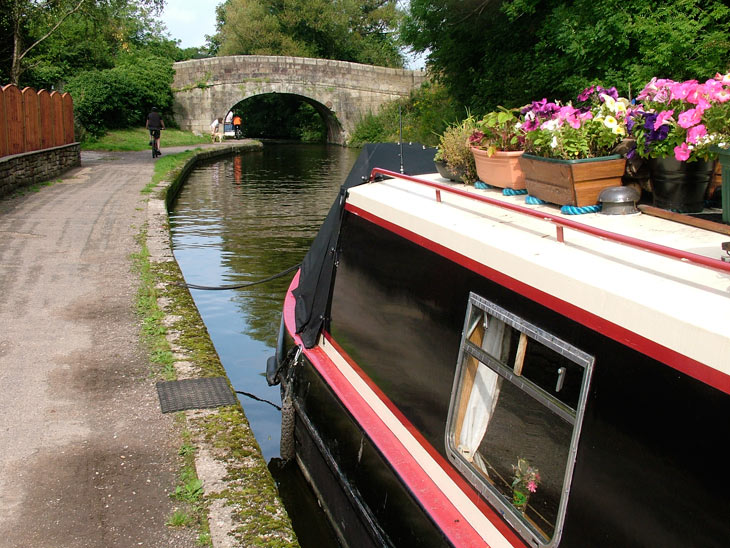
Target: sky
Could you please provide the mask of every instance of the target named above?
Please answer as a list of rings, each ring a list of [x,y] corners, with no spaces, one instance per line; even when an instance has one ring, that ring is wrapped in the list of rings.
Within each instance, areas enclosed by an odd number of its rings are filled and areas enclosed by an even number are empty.
[[[215,8],[224,0],[166,0],[165,6],[161,19],[165,24],[171,37],[180,41],[180,47],[184,48],[204,46],[206,42],[205,35],[214,35],[216,23]],[[415,69],[424,69],[424,56],[410,56],[406,61],[406,68]]]
[[[206,42],[205,35],[211,35],[215,33],[216,18],[215,13],[215,8],[223,0],[167,0],[161,19],[165,24],[171,37],[180,41],[180,48],[203,46]]]

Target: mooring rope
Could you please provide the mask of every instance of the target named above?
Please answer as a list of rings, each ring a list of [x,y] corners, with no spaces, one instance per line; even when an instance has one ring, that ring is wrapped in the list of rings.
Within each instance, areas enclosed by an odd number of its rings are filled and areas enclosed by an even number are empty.
[[[285,270],[261,280],[241,284],[221,286],[204,286],[195,284],[183,283],[179,283],[178,285],[191,289],[206,290],[225,290],[236,289],[253,286],[271,281],[284,276],[289,273],[300,267],[302,263],[299,263],[291,267],[290,267]]]
[[[266,403],[274,407],[278,410],[281,411],[281,407],[270,401],[265,399],[263,399],[253,394],[246,392],[236,390],[235,393],[243,395],[258,401]]]

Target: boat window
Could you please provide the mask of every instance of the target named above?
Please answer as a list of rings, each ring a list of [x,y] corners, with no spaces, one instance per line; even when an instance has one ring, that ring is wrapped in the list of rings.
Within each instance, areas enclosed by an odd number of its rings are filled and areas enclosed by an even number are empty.
[[[464,327],[447,428],[447,451],[452,462],[532,545],[554,545],[558,543],[569,490],[583,410],[594,358],[479,296],[471,293]]]

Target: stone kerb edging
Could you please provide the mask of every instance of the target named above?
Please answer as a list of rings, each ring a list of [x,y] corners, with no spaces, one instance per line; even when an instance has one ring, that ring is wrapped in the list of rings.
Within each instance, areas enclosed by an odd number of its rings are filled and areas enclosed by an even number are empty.
[[[262,538],[275,542],[277,546],[299,546],[290,521],[242,408],[240,405],[213,409],[185,411],[187,427],[196,448],[195,465],[198,476],[202,482],[207,504],[211,539],[215,548],[233,548],[243,546],[259,545]],[[224,145],[199,151],[177,172],[173,180],[161,182],[147,203],[147,244],[150,262],[154,264],[167,263],[170,267],[165,270],[173,279],[166,279],[158,285],[158,305],[165,315],[162,322],[167,328],[166,337],[175,358],[175,369],[179,379],[205,377],[203,366],[195,363],[194,352],[182,342],[186,323],[174,306],[171,287],[184,281],[171,249],[168,219],[168,204],[172,203],[189,173],[199,161],[238,152],[261,149],[260,141],[243,144]],[[193,313],[198,315],[193,323],[200,325],[196,337],[209,336],[192,302]],[[219,363],[218,374],[227,376]],[[188,290],[184,289],[188,300],[193,302]]]

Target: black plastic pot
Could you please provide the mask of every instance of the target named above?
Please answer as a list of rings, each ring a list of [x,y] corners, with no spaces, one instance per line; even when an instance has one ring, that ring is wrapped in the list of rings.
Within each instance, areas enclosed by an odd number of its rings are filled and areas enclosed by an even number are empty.
[[[435,166],[440,175],[444,178],[452,181],[459,182],[463,182],[462,180],[461,173],[455,172],[443,161],[434,161]]]
[[[685,213],[701,212],[704,208],[705,195],[713,172],[714,162],[700,160],[693,162],[682,162],[670,157],[649,159],[649,164],[653,196],[653,205],[660,208]]]

